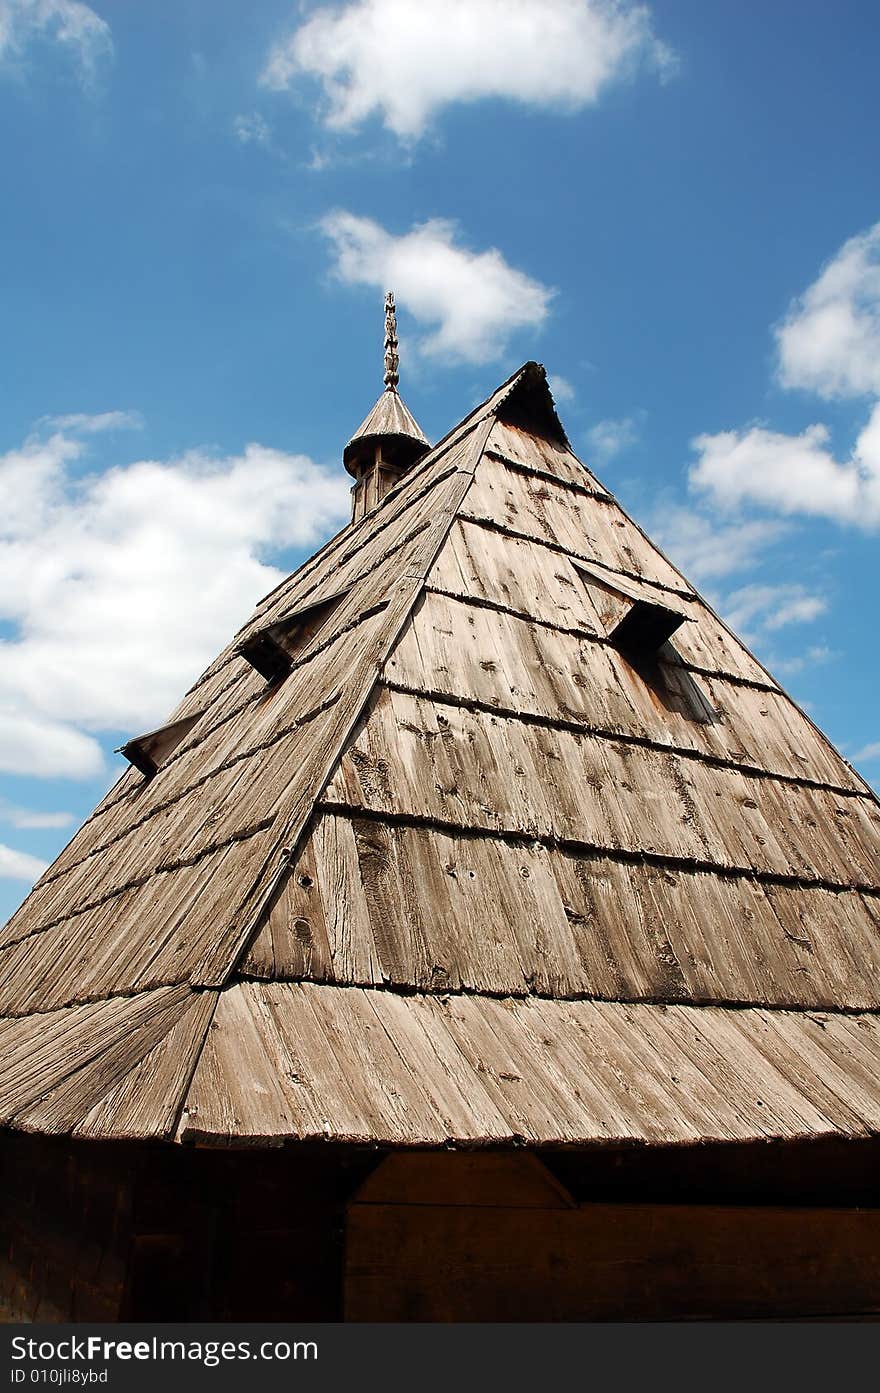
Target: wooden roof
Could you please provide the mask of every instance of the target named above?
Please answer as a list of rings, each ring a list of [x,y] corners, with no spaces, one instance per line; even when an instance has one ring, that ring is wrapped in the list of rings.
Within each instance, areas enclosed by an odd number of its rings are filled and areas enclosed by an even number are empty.
[[[539,366],[527,364],[418,463],[377,509],[341,533],[267,598],[158,731],[129,742],[145,759],[122,776],[0,934],[0,1120],[13,1127],[98,1137],[162,1138],[231,1144],[319,1138],[395,1145],[692,1141],[866,1135],[880,1122],[880,815],[875,795],[571,452]]]

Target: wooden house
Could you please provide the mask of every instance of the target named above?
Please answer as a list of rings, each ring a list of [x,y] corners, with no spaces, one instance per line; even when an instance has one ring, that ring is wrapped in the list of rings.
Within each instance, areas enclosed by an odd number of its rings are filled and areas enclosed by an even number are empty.
[[[385,393],[344,454],[354,479],[354,521],[268,596],[161,727],[126,744],[129,766],[0,935],[0,1109],[3,1167],[0,1290],[7,1319],[570,1320],[875,1316],[880,1310],[880,1017],[880,809],[875,795],[571,450],[540,366],[529,362],[431,449],[399,399],[392,322]]]

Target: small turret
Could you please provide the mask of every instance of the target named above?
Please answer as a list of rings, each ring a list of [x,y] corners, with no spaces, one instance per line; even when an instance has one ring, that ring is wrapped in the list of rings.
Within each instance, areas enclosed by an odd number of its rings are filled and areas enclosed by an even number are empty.
[[[385,300],[384,391],[344,449],[343,462],[356,481],[352,491],[352,522],[356,522],[380,503],[384,497],[399,481],[409,468],[430,449],[430,443],[398,394],[399,364],[394,293],[387,292]]]

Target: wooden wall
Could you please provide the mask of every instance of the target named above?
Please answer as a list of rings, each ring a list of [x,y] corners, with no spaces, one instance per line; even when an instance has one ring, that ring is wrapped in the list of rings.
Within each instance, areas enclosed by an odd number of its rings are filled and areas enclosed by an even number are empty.
[[[6,1134],[0,1143],[0,1321],[112,1321],[119,1318],[125,1288],[132,1201],[131,1175],[119,1164],[115,1148],[91,1149],[62,1141],[19,1134]]]
[[[0,1320],[80,1321],[151,1320],[341,1320],[345,1203],[378,1159],[374,1151],[351,1156],[342,1152],[261,1150],[226,1152],[191,1148],[95,1143],[7,1133],[0,1142]]]
[[[348,1210],[345,1319],[357,1321],[615,1321],[880,1315],[880,1210],[807,1206],[653,1203],[577,1203],[533,1158],[398,1153],[372,1174]]]
[[[607,1148],[549,1153],[545,1162],[523,1151],[385,1153],[324,1145],[241,1151],[97,1143],[6,1134],[0,1153],[0,1319],[53,1321],[176,1320],[595,1320],[880,1315],[880,1197],[877,1192],[878,1152],[875,1142],[755,1147]]]

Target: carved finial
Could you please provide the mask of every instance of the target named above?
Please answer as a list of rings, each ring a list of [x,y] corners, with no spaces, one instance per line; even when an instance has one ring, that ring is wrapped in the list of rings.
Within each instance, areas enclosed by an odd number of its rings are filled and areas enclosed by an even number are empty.
[[[393,293],[389,291],[385,297],[385,330],[384,353],[384,383],[387,391],[396,391],[399,380],[399,367],[398,346],[395,303]]]

